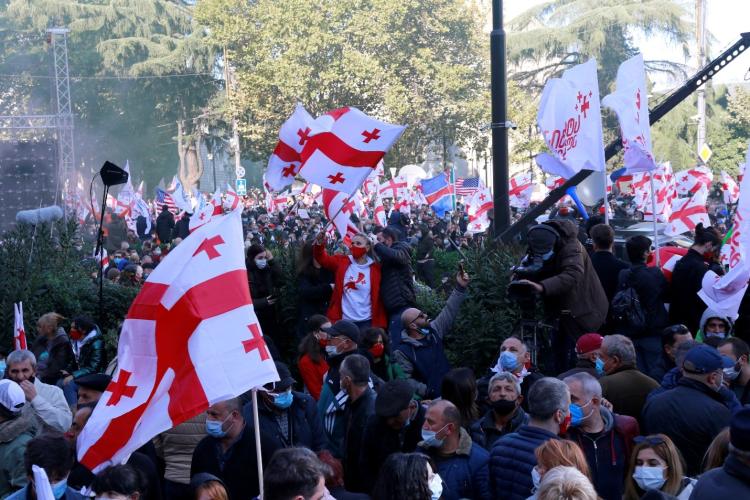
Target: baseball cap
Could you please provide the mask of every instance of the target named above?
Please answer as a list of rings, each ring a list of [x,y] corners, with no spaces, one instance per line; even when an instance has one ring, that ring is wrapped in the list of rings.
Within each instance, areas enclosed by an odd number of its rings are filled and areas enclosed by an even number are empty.
[[[275,366],[280,379],[278,382],[273,382],[266,385],[268,389],[274,392],[281,392],[285,391],[295,383],[295,380],[292,376],[290,371],[288,367],[285,363],[279,362],[275,362]]]
[[[730,443],[736,448],[743,451],[750,451],[750,407],[744,407],[733,414],[730,424]]]
[[[575,349],[577,354],[586,354],[601,348],[603,337],[597,333],[588,333],[583,335],[577,340]]]
[[[687,353],[683,362],[683,370],[689,373],[696,374],[706,374],[717,370],[734,366],[734,363],[730,358],[721,356],[718,351],[714,348],[704,344],[701,344],[694,347]]]
[[[330,327],[321,329],[332,337],[343,336],[347,337],[352,340],[355,344],[361,344],[361,336],[360,331],[356,324],[347,320],[338,321]]]
[[[16,382],[6,379],[0,381],[0,404],[8,411],[13,414],[21,413],[26,401],[24,393],[20,386]]]
[[[381,389],[377,396],[375,403],[375,411],[376,415],[386,418],[395,416],[408,407],[409,404],[413,397],[414,392],[410,384],[404,380],[393,380],[385,384]]]
[[[109,375],[97,373],[80,376],[74,379],[75,383],[79,386],[101,392],[105,391],[111,380]]]

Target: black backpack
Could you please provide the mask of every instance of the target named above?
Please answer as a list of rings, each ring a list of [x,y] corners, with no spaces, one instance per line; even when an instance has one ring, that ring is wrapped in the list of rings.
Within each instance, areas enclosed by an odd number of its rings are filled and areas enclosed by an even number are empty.
[[[610,314],[613,321],[619,328],[623,329],[628,333],[637,335],[645,329],[647,324],[646,315],[637,292],[629,283],[633,273],[631,269],[628,271],[622,271],[628,273],[626,277],[622,282],[620,288],[613,297],[610,307]]]

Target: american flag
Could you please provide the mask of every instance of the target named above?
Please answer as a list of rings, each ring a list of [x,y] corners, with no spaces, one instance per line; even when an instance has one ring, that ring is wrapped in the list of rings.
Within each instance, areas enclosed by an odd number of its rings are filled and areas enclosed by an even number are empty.
[[[463,196],[473,196],[473,194],[477,192],[480,187],[480,177],[473,177],[471,178],[457,178],[455,182],[455,194]]]
[[[161,205],[166,204],[168,208],[168,210],[174,213],[178,212],[178,209],[173,199],[169,193],[162,189],[157,187],[156,190],[156,194],[157,212],[161,210]]]

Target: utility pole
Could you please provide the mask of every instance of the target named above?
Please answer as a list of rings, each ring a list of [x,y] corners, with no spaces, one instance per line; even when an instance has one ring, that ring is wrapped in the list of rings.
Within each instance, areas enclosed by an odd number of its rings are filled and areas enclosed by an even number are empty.
[[[238,126],[237,119],[234,115],[232,118],[232,148],[234,152],[235,166],[235,171],[236,179],[243,179],[245,176],[245,169],[241,166],[240,141],[238,131]],[[229,106],[230,92],[230,78],[233,78],[232,72],[229,66],[229,61],[226,46],[223,50],[224,62],[225,91],[226,95],[227,103]]]
[[[503,0],[493,0],[492,6],[493,28],[490,36],[491,68],[492,138],[493,190],[494,214],[494,226],[495,236],[499,236],[510,226],[510,215],[508,185],[508,140],[506,68],[505,60],[506,44],[506,37],[503,27]]]
[[[699,71],[704,65],[706,61],[706,0],[696,0],[696,5],[695,10],[696,14],[696,71]],[[697,89],[697,110],[698,120],[697,125],[696,154],[699,158],[701,149],[706,142],[706,114],[705,91],[705,83]]]

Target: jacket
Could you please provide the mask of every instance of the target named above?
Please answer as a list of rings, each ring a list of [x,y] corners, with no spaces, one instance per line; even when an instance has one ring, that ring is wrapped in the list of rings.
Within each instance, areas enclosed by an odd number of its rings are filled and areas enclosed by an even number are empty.
[[[570,427],[567,437],[580,446],[586,457],[597,493],[604,500],[621,500],[624,490],[624,482],[633,445],[633,439],[639,435],[639,426],[635,419],[627,416],[615,415],[605,408],[601,407],[601,417],[604,423],[603,431],[594,435],[584,433],[580,427]]]
[[[441,385],[443,376],[451,369],[450,364],[445,354],[443,343],[446,334],[450,331],[461,304],[465,298],[465,289],[456,286],[456,289],[452,292],[440,314],[430,323],[429,332],[423,339],[417,339],[410,337],[404,329],[401,335],[401,341],[393,353],[394,359],[400,366],[407,379],[411,381],[416,394],[422,398],[432,399],[440,395]]]
[[[599,379],[602,390],[603,397],[612,403],[614,409],[620,414],[636,418],[642,427],[641,413],[649,393],[660,385],[656,381],[631,366],[623,366],[616,371]]]
[[[570,311],[571,316],[582,331],[597,331],[605,321],[609,306],[606,295],[587,253],[577,238],[578,231],[574,223],[567,220],[551,220],[543,223],[554,228],[561,237],[553,257],[554,275],[541,281],[547,314],[558,315],[560,311]]]
[[[522,372],[516,376],[522,376],[521,385],[521,394],[523,397],[522,408],[528,412],[528,395],[531,388],[535,382],[544,377],[537,368],[532,366],[529,371],[524,367]],[[477,381],[477,400],[480,411],[485,412],[490,408],[485,402],[488,397],[489,382],[496,373],[490,369],[486,375]]]
[[[28,481],[24,464],[24,456],[27,443],[35,436],[37,431],[31,409],[24,408],[21,415],[14,419],[0,422],[0,498],[3,498],[26,485]]]
[[[172,232],[174,229],[175,223],[174,216],[171,212],[162,210],[156,220],[156,232],[160,242],[165,243],[171,242],[172,238]]]
[[[599,279],[607,298],[608,303],[610,304],[618,288],[618,278],[621,270],[629,268],[629,264],[618,258],[611,251],[595,251],[590,256],[592,265]]]
[[[74,353],[74,363],[65,370],[75,378],[94,373],[103,373],[107,365],[104,341],[103,337],[98,328],[97,328],[79,342],[71,341],[71,347]],[[78,351],[77,360],[75,357],[76,349]],[[92,337],[91,333],[95,333]]]
[[[490,453],[490,486],[492,498],[500,500],[524,500],[531,495],[532,485],[531,471],[537,463],[534,451],[538,446],[551,439],[559,439],[558,436],[544,429],[529,425],[522,425],[517,432],[506,435],[498,440]]]
[[[732,335],[732,331],[734,322],[727,316],[707,307],[701,316],[699,324],[700,326],[695,338],[697,342],[704,342],[707,337],[705,333],[705,326],[709,319],[718,318],[724,321],[728,327],[724,338],[730,338]]]
[[[219,439],[209,436],[204,437],[195,448],[192,457],[190,473],[191,478],[197,473],[205,472],[215,475],[224,482],[230,500],[242,500],[251,499],[259,494],[259,480],[257,472],[257,465],[255,439],[253,430],[245,426],[241,434],[224,454]]]
[[[334,277],[332,272],[327,269],[320,269],[313,273],[304,273],[299,275],[297,290],[299,301],[300,334],[303,333],[308,319],[315,314],[325,315],[329,305],[333,290],[331,286],[334,282]]]
[[[692,332],[698,332],[700,318],[706,308],[705,304],[696,293],[702,288],[702,278],[709,269],[709,265],[699,253],[691,248],[675,265],[672,274],[671,284],[672,294],[672,301],[670,306],[669,317],[671,324],[684,324]]]
[[[320,362],[316,364],[308,354],[303,354],[298,361],[298,369],[305,387],[309,393],[316,401],[320,399],[324,379],[325,375],[328,371],[329,367],[325,359],[321,358]]]
[[[573,375],[577,373],[587,373],[598,379],[602,376],[596,369],[596,365],[588,359],[583,358],[579,358],[576,363],[575,367],[570,369],[569,370],[558,375],[557,379],[563,380],[567,377]]]
[[[345,273],[351,262],[350,257],[341,255],[328,255],[323,245],[313,245],[313,257],[325,268],[334,273],[334,288],[326,316],[333,322],[340,320],[343,316],[342,302],[343,294]],[[370,267],[372,322],[373,327],[386,328],[388,323],[386,313],[380,295],[381,273],[381,265],[373,262]]]
[[[357,492],[367,492],[367,483],[359,467],[360,454],[367,422],[375,413],[375,407],[376,393],[368,387],[358,399],[348,405],[344,417],[346,430],[345,439],[345,452],[343,464],[344,468],[344,481],[348,491]]]
[[[643,410],[643,424],[647,434],[663,433],[669,436],[682,454],[687,466],[687,475],[697,475],[700,471],[702,459],[709,446],[718,433],[730,423],[731,414],[718,393],[701,382],[683,377],[675,388],[649,399]]]
[[[69,430],[72,422],[72,413],[69,406],[66,401],[63,391],[59,387],[41,382],[40,378],[35,378],[34,385],[37,392],[36,396],[31,402],[31,406],[40,424],[38,428],[45,429],[50,429],[61,432],[65,432]]]
[[[679,381],[682,377],[682,371],[678,368],[675,367],[665,374],[659,387],[655,389],[648,395],[647,400],[649,400],[657,395],[677,387]],[[741,407],[743,403],[740,402],[739,397],[732,389],[722,386],[718,393],[725,406],[733,413]]]
[[[181,484],[190,484],[190,471],[193,451],[201,440],[206,436],[206,429],[205,424],[206,416],[204,412],[156,436],[153,440],[157,454],[165,463],[164,479]]]
[[[380,294],[384,307],[389,314],[393,314],[405,308],[416,306],[416,300],[411,263],[411,248],[405,241],[396,241],[389,247],[381,242],[374,246],[374,251],[380,260],[382,273],[380,289]]]
[[[442,455],[439,448],[425,446],[423,441],[418,447],[434,461],[444,485],[442,500],[456,500],[466,498],[478,500],[488,500],[492,498],[489,487],[489,453],[483,448],[473,443],[467,431],[461,427],[458,448],[450,455]]]
[[[669,319],[665,304],[668,300],[668,284],[661,270],[655,267],[648,267],[644,264],[640,263],[634,265],[629,269],[621,271],[618,282],[618,290],[630,285],[636,292],[646,318],[646,328],[642,331],[621,331],[615,328],[616,333],[621,333],[632,338],[651,337],[660,337],[663,329],[669,326]]]
[[[426,411],[422,405],[418,405],[417,413],[412,421],[402,429],[396,430],[389,426],[384,417],[374,416],[369,419],[364,432],[360,455],[360,476],[364,483],[366,491],[371,491],[374,486],[381,467],[390,454],[399,452],[406,453],[414,452],[421,439],[421,429],[423,425]]]
[[[274,259],[269,260],[265,269],[259,269],[255,263],[254,259],[248,259],[246,263],[248,278],[254,308],[257,315],[267,315],[274,310],[274,306],[268,303],[268,297],[276,293],[282,278],[282,270],[280,264]]]
[[[502,430],[498,430],[495,423],[493,410],[488,411],[482,418],[472,424],[470,428],[471,437],[474,442],[489,452],[500,438],[506,435],[517,431],[523,425],[527,425],[529,421],[529,415],[519,406],[510,420]]]
[[[185,214],[176,222],[172,232],[172,239],[180,238],[184,239],[188,237],[190,233],[189,226],[190,222],[190,218],[189,214]]]
[[[21,489],[6,498],[6,500],[31,500],[32,497],[30,496],[29,485],[27,484]],[[84,500],[90,497],[85,497],[79,492],[72,488],[68,486],[65,491],[65,493],[60,500]]]
[[[730,451],[722,467],[708,471],[699,477],[697,483],[694,485],[690,500],[739,499],[750,498],[750,466],[742,462]]]
[[[68,337],[63,328],[59,327],[56,332],[56,336],[49,340],[43,336],[39,336],[34,342],[31,349],[37,360],[37,376],[45,383],[54,385],[62,376],[61,371],[75,362],[71,345]]]

